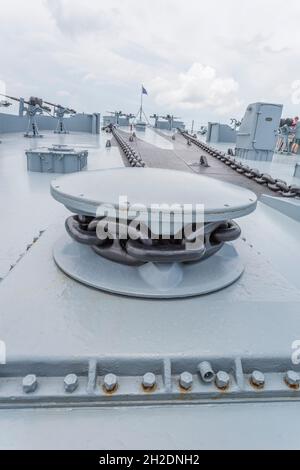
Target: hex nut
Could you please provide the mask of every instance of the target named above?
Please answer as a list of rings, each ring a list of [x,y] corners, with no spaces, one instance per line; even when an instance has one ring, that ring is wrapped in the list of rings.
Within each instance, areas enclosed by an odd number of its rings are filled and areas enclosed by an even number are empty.
[[[144,375],[143,380],[143,386],[146,390],[150,390],[154,388],[156,385],[156,378],[155,374],[151,373],[148,373]]]
[[[295,388],[299,387],[300,383],[300,374],[294,371],[288,371],[285,376],[285,381],[287,385],[293,388]]]
[[[189,390],[192,388],[193,384],[193,376],[192,374],[188,372],[185,372],[180,375],[180,380],[179,382],[181,387],[185,390]]]
[[[265,386],[265,376],[262,372],[258,371],[253,371],[252,375],[251,376],[251,382],[255,387],[262,388]]]
[[[112,392],[117,388],[118,384],[118,378],[113,374],[107,374],[104,378],[104,387],[107,392]]]
[[[64,380],[64,386],[65,390],[67,393],[71,393],[75,392],[78,387],[79,383],[79,381],[77,375],[73,374],[70,374],[66,376]]]
[[[24,393],[30,394],[35,392],[38,386],[38,381],[36,376],[34,375],[28,375],[23,379],[23,383],[22,384]]]
[[[218,389],[224,390],[228,388],[230,384],[230,377],[228,373],[223,371],[219,371],[216,376],[216,378],[215,382]]]

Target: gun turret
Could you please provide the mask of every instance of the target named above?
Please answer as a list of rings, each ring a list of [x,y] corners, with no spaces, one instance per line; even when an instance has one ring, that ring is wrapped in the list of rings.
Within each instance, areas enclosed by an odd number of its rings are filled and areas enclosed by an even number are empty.
[[[51,112],[51,109],[47,106],[45,106],[42,99],[37,97],[30,97],[28,101],[23,99],[14,97],[12,96],[1,94],[0,95],[12,101],[21,102],[22,102],[27,105],[33,107],[38,107],[47,112]]]
[[[20,103],[20,108],[19,115],[22,116],[25,110],[29,119],[28,124],[27,132],[23,135],[26,137],[30,137],[34,138],[43,136],[39,134],[39,131],[36,116],[42,112],[51,113],[51,108],[48,106],[46,106],[41,98],[31,96],[28,100],[21,98],[16,98],[16,97],[4,94],[0,94],[0,95],[6,98],[11,101],[14,101]],[[12,103],[5,102],[4,106],[8,106]],[[23,108],[25,104],[28,108]]]
[[[77,113],[74,109],[66,107],[63,106],[59,104],[56,104],[46,101],[43,102],[48,105],[54,107],[52,108],[57,109],[63,111],[64,111],[65,114],[77,114]]]

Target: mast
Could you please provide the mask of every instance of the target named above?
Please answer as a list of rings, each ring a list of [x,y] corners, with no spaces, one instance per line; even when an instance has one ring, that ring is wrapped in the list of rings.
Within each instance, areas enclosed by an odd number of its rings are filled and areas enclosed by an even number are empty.
[[[141,101],[140,116],[140,121],[142,121],[143,107],[143,87],[142,85],[141,94]]]

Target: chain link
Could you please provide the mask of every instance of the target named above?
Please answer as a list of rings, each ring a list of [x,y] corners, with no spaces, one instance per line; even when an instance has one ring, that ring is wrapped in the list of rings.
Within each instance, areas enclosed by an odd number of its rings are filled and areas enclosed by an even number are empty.
[[[162,237],[153,237],[149,230],[143,228],[139,231],[122,222],[108,222],[102,219],[76,215],[69,217],[66,221],[66,229],[70,237],[79,243],[92,247],[97,254],[107,259],[123,264],[134,266],[144,264],[149,262],[164,263],[182,262],[187,263],[201,261],[213,255],[221,249],[225,243],[237,240],[241,234],[241,228],[233,221],[209,223],[204,224],[201,230],[199,228],[187,237],[182,233],[180,240],[174,236],[166,240]],[[108,236],[102,239],[98,235],[105,232]],[[186,232],[191,233],[191,226],[188,226]]]
[[[125,140],[117,131],[115,127],[116,126],[110,126],[111,131],[113,135],[120,147],[123,153],[127,159],[131,167],[138,167],[143,168],[147,166],[141,157],[141,156],[136,153],[136,152]]]
[[[296,185],[288,185],[284,180],[276,179],[269,175],[261,172],[257,169],[253,169],[247,165],[242,163],[234,158],[233,150],[231,150],[226,154],[217,149],[215,149],[195,138],[186,132],[178,129],[180,133],[187,141],[192,143],[212,156],[216,158],[240,174],[252,180],[261,185],[265,185],[272,191],[286,198],[300,198],[300,187]]]

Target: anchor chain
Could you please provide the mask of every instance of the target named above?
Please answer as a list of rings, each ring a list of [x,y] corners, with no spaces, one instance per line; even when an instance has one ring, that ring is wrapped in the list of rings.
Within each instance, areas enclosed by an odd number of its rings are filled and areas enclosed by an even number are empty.
[[[123,137],[117,132],[116,127],[111,125],[109,128],[120,147],[122,151],[129,163],[131,167],[137,167],[144,168],[146,165],[141,156],[137,154],[135,150],[131,147],[131,145],[127,143]]]
[[[265,173],[261,173],[258,169],[254,169],[243,163],[235,159],[232,149],[229,149],[228,154],[224,153],[217,149],[211,147],[195,138],[188,133],[178,129],[178,131],[187,141],[192,143],[210,155],[216,158],[240,174],[254,181],[259,184],[267,187],[272,191],[283,197],[290,198],[300,198],[300,186],[294,185],[288,185],[286,181],[274,178],[270,175]]]
[[[93,248],[95,253],[111,261],[130,266],[139,266],[150,262],[157,263],[190,263],[202,261],[215,254],[223,247],[224,243],[237,240],[241,234],[241,228],[233,221],[224,221],[212,223],[206,223],[199,229],[188,225],[182,235],[180,231],[181,238],[175,235],[165,239],[161,236],[156,238],[147,227],[140,225],[140,229],[132,227],[130,223],[110,221],[103,218],[95,218],[88,216],[77,215],[69,217],[66,221],[66,229],[70,237],[79,243]],[[191,234],[186,237],[185,233]]]

